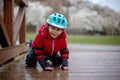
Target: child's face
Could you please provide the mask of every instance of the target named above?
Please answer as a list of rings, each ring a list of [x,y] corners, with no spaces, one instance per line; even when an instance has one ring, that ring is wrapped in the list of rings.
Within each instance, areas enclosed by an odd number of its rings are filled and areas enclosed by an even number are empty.
[[[52,38],[57,38],[63,31],[63,29],[51,26],[49,26],[48,29],[50,34]]]

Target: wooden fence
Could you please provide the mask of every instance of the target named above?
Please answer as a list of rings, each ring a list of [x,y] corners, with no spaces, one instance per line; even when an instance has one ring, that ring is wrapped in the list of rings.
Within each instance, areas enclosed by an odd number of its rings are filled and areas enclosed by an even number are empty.
[[[14,57],[26,51],[27,50],[26,43],[26,25],[25,25],[26,20],[25,16],[26,18],[25,11],[26,13],[26,8],[28,5],[27,1],[25,0],[3,0],[3,17],[0,13],[0,42],[1,46],[0,53],[0,64],[2,64]],[[14,19],[14,7],[17,3],[17,6],[19,6],[19,9],[16,17]],[[17,40],[19,43],[19,45],[16,45]]]

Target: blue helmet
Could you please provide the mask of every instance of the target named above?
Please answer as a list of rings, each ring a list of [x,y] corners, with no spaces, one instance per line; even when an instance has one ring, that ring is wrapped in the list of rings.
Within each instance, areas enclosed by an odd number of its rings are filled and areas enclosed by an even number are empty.
[[[67,27],[67,21],[65,17],[64,16],[64,15],[58,13],[54,13],[48,17],[47,22],[48,24],[59,28],[66,29]]]

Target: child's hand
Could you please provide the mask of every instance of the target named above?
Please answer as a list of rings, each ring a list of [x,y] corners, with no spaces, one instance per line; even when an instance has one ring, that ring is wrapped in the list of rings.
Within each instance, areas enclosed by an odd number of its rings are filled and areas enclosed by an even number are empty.
[[[64,66],[60,65],[60,69],[67,70],[68,70],[68,66]]]
[[[55,69],[52,67],[46,67],[45,70],[48,71],[53,71]]]

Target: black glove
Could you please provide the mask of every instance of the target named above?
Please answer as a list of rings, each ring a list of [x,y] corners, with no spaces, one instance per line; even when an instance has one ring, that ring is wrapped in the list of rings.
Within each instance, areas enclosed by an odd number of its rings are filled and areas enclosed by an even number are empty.
[[[53,64],[52,63],[49,59],[50,58],[46,57],[41,59],[40,58],[39,62],[42,68],[45,69],[47,67],[52,67]]]
[[[68,59],[64,58],[62,60],[62,66],[68,66]]]
[[[62,60],[62,64],[60,65],[60,69],[67,70],[68,68],[67,69],[68,65],[68,59],[64,58]]]

